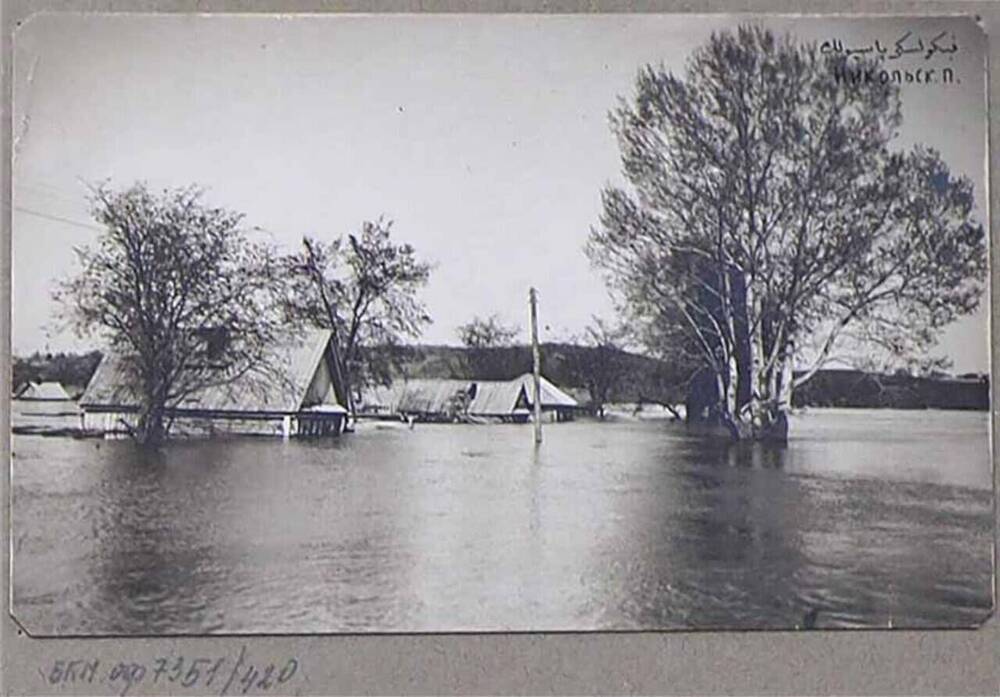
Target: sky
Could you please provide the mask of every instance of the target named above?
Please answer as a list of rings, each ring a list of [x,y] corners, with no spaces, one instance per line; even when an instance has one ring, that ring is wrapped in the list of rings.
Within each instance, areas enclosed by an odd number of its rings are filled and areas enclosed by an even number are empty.
[[[526,328],[529,286],[539,288],[542,341],[578,335],[594,316],[616,316],[603,279],[582,252],[590,230],[599,220],[601,187],[621,182],[619,156],[607,116],[620,97],[631,95],[637,70],[650,62],[680,73],[687,57],[715,31],[734,27],[746,18],[719,16],[618,15],[168,16],[169,15],[38,15],[19,29],[14,46],[13,353],[91,349],[94,344],[57,327],[53,285],[76,269],[73,247],[92,243],[99,234],[85,201],[88,184],[104,181],[121,188],[141,179],[154,187],[203,186],[207,203],[242,212],[257,234],[291,251],[305,234],[329,239],[358,229],[362,221],[383,216],[394,221],[393,234],[435,265],[422,297],[434,321],[421,339],[429,343],[457,343],[456,328],[473,317],[497,314],[507,323]],[[892,45],[909,30],[911,42],[947,31],[960,50],[947,56],[901,56],[895,67],[952,67],[958,79],[950,85],[903,85],[904,117],[899,146],[923,143],[937,147],[951,167],[974,181],[980,220],[986,223],[984,39],[974,23],[953,19],[865,19],[861,21],[772,18],[762,24],[808,41],[840,40],[846,46]],[[935,353],[952,358],[956,373],[989,369],[986,307],[949,327]]]

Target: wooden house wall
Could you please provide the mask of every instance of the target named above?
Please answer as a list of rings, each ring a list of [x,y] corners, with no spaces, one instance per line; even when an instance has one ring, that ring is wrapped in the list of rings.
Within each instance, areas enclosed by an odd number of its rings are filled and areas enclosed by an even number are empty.
[[[246,415],[230,414],[185,414],[176,416],[171,423],[170,435],[185,437],[202,437],[236,435],[253,435],[279,437],[286,436],[316,436],[339,435],[343,428],[345,415],[333,413],[309,414],[304,412],[299,414]],[[83,430],[102,431],[108,437],[128,437],[129,432],[137,427],[138,415],[133,411],[116,411],[102,412],[84,411],[81,416]]]

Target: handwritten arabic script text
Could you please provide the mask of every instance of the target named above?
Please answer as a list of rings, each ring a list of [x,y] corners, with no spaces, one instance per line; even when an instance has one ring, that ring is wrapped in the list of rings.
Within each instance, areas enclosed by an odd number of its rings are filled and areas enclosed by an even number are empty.
[[[923,37],[914,37],[913,31],[908,31],[891,44],[878,40],[866,46],[848,47],[838,39],[824,40],[819,47],[820,53],[830,55],[838,54],[858,60],[866,58],[882,61],[896,60],[902,57],[912,55],[928,60],[940,54],[950,57],[960,50],[954,35],[944,30],[927,40]]]

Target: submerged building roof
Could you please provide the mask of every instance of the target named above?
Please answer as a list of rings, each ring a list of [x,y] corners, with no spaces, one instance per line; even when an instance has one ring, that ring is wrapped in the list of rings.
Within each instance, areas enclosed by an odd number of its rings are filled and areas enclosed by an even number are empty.
[[[380,386],[367,389],[364,393],[363,404],[368,407],[377,407],[392,413],[448,414],[454,412],[462,412],[479,416],[505,416],[520,410],[530,409],[533,404],[534,385],[532,374],[526,374],[510,380],[502,381],[483,380],[421,379],[399,380],[388,386]],[[541,383],[541,404],[544,409],[563,408],[574,408],[579,405],[575,400],[542,376]]]
[[[469,408],[469,413],[476,415],[501,415],[510,413],[520,408],[530,409],[534,403],[534,379],[530,372],[508,381],[476,381],[471,384],[475,386],[474,395]],[[541,405],[543,409],[572,408],[578,407],[578,402],[543,376],[540,379]]]
[[[342,407],[338,402],[330,368],[330,330],[315,329],[296,339],[290,339],[269,349],[267,359],[258,367],[229,382],[208,386],[195,391],[173,406],[175,410],[263,413],[292,413],[320,405]],[[140,405],[139,390],[120,356],[108,351],[99,365],[80,400],[83,409],[136,409]]]
[[[467,398],[469,382],[465,380],[427,379],[398,380],[387,386],[377,386],[364,390],[363,403],[367,406],[377,406],[392,413],[413,413],[444,414],[452,410],[457,402]]]
[[[59,382],[51,381],[38,383],[30,382],[17,392],[16,398],[30,400],[43,400],[62,401],[71,400],[70,396]]]
[[[552,383],[543,376],[540,376],[541,396],[541,403],[543,408],[567,407],[579,407],[578,402],[571,396]],[[527,373],[518,378],[526,388],[528,397],[530,402],[534,392],[533,377],[532,373]]]
[[[529,395],[525,394],[522,404],[518,404],[522,394],[523,387],[519,379],[507,381],[474,381],[470,385],[473,396],[469,405],[468,413],[475,415],[509,415],[519,408],[527,409]]]

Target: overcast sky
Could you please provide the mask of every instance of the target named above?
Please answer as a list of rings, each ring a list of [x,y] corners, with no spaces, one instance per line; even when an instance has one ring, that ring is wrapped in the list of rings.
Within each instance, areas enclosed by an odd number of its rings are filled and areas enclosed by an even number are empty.
[[[244,212],[248,224],[263,227],[274,241],[291,248],[306,234],[332,238],[382,214],[395,221],[394,234],[436,265],[423,296],[435,321],[423,338],[430,343],[456,343],[456,327],[475,315],[497,313],[509,323],[526,326],[528,286],[539,287],[544,340],[578,333],[593,315],[614,315],[603,281],[581,251],[590,228],[598,220],[600,188],[620,180],[618,154],[606,117],[619,95],[630,95],[637,68],[650,61],[680,72],[686,58],[714,30],[735,26],[739,18],[656,16],[457,16],[253,17],[60,15],[37,17],[19,30],[15,43],[13,352],[90,348],[67,333],[53,331],[52,284],[75,269],[72,246],[90,243],[98,234],[85,205],[86,183],[108,179],[118,187],[142,179],[157,187],[202,184],[209,203]],[[770,20],[767,25],[809,40],[840,39],[846,46],[891,45],[908,31],[927,40],[945,29],[960,48],[955,55],[899,58],[897,66],[953,67],[959,80],[950,85],[905,86],[901,145],[922,142],[938,147],[954,170],[974,180],[981,219],[985,222],[985,123],[982,37],[973,24],[959,20],[866,20]],[[938,352],[953,358],[957,372],[988,368],[986,308],[948,329]]]

